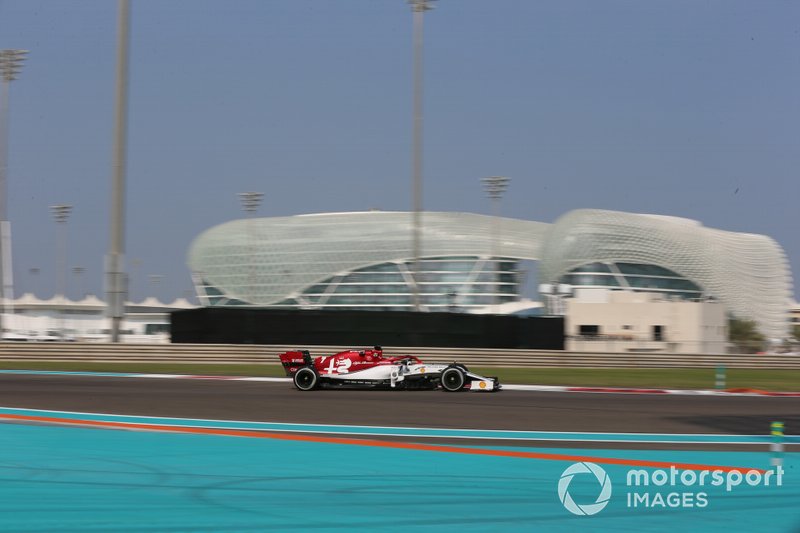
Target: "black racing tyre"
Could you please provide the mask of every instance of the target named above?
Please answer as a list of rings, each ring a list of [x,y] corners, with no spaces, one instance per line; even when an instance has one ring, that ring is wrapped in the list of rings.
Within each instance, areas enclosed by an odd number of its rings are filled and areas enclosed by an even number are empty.
[[[319,380],[317,372],[313,368],[305,366],[297,370],[293,377],[294,384],[298,390],[305,391],[310,391],[317,387]]]
[[[462,390],[466,382],[466,377],[464,371],[460,368],[456,366],[451,366],[444,370],[441,375],[441,384],[444,391],[451,392],[456,392]]]

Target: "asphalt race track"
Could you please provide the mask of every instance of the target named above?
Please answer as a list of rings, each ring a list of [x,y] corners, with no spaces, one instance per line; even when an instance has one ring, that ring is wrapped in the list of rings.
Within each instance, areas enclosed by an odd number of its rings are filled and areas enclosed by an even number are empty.
[[[328,424],[486,429],[507,430],[655,433],[717,433],[751,435],[768,434],[771,421],[778,420],[795,429],[800,424],[800,397],[697,396],[567,393],[512,391],[493,393],[447,393],[440,391],[349,391],[345,390],[298,392],[291,384],[217,380],[140,379],[52,375],[2,375],[0,379],[0,406],[21,408],[166,417]]]

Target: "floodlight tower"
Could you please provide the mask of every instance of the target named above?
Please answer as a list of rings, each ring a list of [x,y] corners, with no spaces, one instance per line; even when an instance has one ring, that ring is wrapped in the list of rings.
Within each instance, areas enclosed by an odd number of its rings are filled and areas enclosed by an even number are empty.
[[[156,299],[160,301],[160,299],[157,295],[160,286],[165,276],[161,274],[152,274],[148,277],[153,290],[152,296],[156,298]]]
[[[58,247],[56,271],[57,275],[56,294],[60,296],[61,308],[58,313],[59,319],[59,330],[62,339],[65,337],[63,323],[64,307],[66,303],[67,252],[67,245],[66,224],[72,209],[72,205],[62,204],[50,206],[51,211],[59,229],[58,242]]]
[[[263,197],[263,193],[259,192],[245,192],[239,194],[242,205],[243,210],[251,217],[259,207],[261,203]]]
[[[58,257],[58,265],[56,270],[58,274],[58,283],[56,289],[57,294],[64,298],[66,294],[65,286],[66,274],[66,250],[67,246],[66,239],[66,224],[73,208],[71,205],[63,204],[59,204],[50,207],[53,216],[58,225],[59,230],[58,243],[59,250]]]
[[[120,342],[121,325],[125,314],[125,302],[127,295],[127,278],[124,267],[125,209],[125,200],[127,131],[129,20],[129,0],[119,0],[118,9],[117,50],[113,158],[111,209],[111,234],[109,250],[106,256],[105,272],[106,276],[107,307],[106,314],[111,320],[111,342],[115,343]]]
[[[492,213],[490,235],[490,265],[493,265],[492,270],[495,276],[495,290],[498,291],[500,287],[499,283],[500,279],[500,262],[497,257],[497,244],[498,238],[497,225],[499,213],[499,204],[502,197],[510,182],[510,178],[501,176],[482,177],[485,190],[492,203]],[[495,305],[499,303],[500,295],[495,295],[494,299]]]
[[[0,307],[0,338],[2,338],[3,327],[2,321],[7,310],[13,313],[13,270],[11,252],[11,229],[7,211],[8,204],[7,193],[8,139],[8,118],[10,83],[17,78],[28,51],[19,49],[0,49],[0,56]]]
[[[421,254],[422,210],[422,157],[423,145],[422,141],[423,129],[423,34],[424,12],[431,9],[434,0],[408,0],[413,12],[413,112],[412,157],[413,192],[412,249],[413,260],[412,273],[412,301],[415,311],[421,311],[421,301],[419,283],[420,258]]]
[[[251,305],[255,304],[255,272],[254,260],[255,250],[253,232],[253,218],[260,204],[263,197],[263,192],[250,192],[239,193],[243,209],[248,216],[247,228],[248,238],[248,246],[250,250],[249,265],[248,264],[249,292],[250,290],[249,298]]]
[[[72,272],[75,278],[77,287],[77,296],[76,300],[79,301],[83,300],[87,295],[83,289],[82,275],[86,272],[86,268],[81,266],[72,266]]]

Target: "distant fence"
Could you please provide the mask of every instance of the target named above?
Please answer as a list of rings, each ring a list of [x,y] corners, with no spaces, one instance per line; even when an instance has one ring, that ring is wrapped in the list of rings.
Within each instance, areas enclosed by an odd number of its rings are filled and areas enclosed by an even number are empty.
[[[428,362],[441,362],[458,361],[468,365],[481,366],[532,368],[542,367],[589,368],[714,368],[723,365],[728,368],[783,369],[800,369],[800,355],[753,355],[731,354],[707,355],[648,353],[597,353],[500,349],[399,347],[386,346],[383,351],[388,355],[416,355]],[[199,344],[53,343],[0,343],[0,361],[33,361],[145,363],[189,363],[278,364],[278,353],[299,348],[309,349],[313,355],[329,355],[352,346],[245,345]]]

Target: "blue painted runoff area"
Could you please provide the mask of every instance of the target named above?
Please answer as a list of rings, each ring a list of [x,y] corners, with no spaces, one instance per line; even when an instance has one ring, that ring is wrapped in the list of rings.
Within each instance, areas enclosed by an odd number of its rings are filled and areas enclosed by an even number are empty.
[[[742,483],[730,487],[692,484],[675,486],[627,485],[630,466],[602,465],[603,480],[590,473],[565,474],[575,463],[564,461],[381,448],[356,445],[223,436],[40,425],[0,422],[0,530],[18,532],[81,531],[406,531],[602,531],[800,531],[800,453],[784,453],[781,486]],[[544,449],[530,447],[529,451],[770,469],[769,452]],[[603,506],[595,515],[575,515],[568,511],[559,494],[560,483],[568,506],[592,512]],[[652,478],[655,484],[657,469],[643,468]]]

